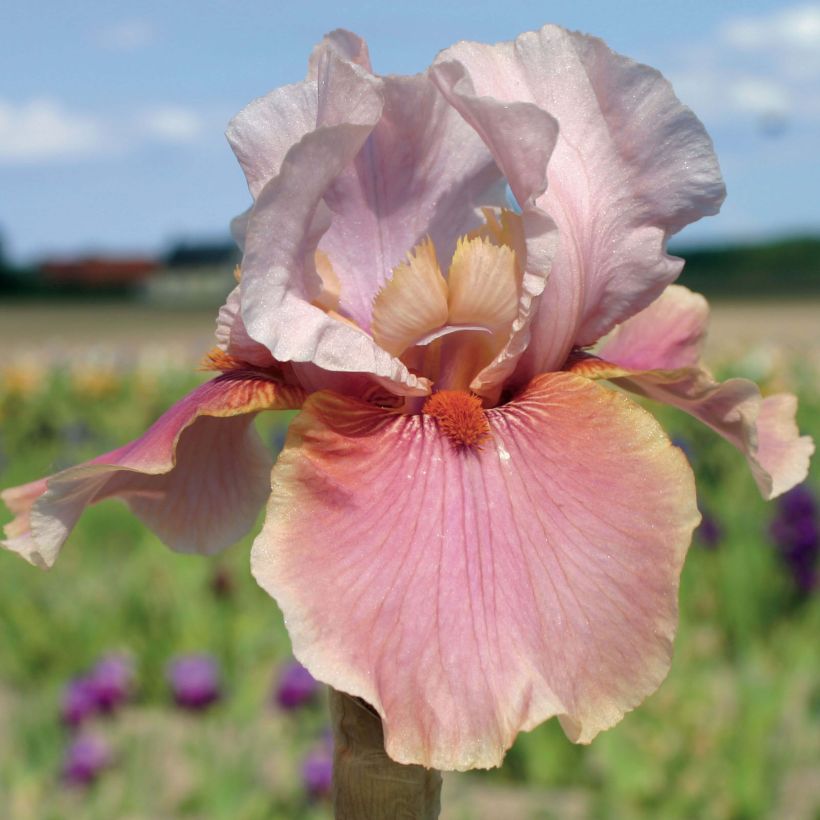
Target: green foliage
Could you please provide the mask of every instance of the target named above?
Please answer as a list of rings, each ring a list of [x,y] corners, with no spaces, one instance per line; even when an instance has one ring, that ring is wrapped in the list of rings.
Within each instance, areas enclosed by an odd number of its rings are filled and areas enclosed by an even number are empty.
[[[679,283],[708,296],[752,297],[771,296],[783,298],[820,293],[820,237],[797,237],[758,244],[738,245],[710,248],[672,249],[672,253],[686,259]]]
[[[218,559],[191,558],[170,553],[115,501],[87,510],[52,572],[43,573],[4,553],[0,557],[0,815],[15,820],[133,817],[199,817],[249,820],[328,817],[327,805],[309,803],[302,794],[299,771],[302,757],[320,738],[326,721],[322,705],[288,716],[272,710],[268,697],[277,666],[289,657],[288,641],[277,606],[253,583],[248,564],[249,537]],[[455,777],[444,817],[737,818],[816,816],[820,803],[814,768],[820,752],[820,699],[816,647],[820,624],[820,598],[799,599],[766,534],[772,509],[761,501],[739,453],[681,414],[653,407],[672,435],[686,441],[697,473],[703,506],[720,519],[725,537],[715,550],[694,543],[682,578],[681,625],[671,674],[657,694],[586,748],[568,743],[555,720],[521,736],[501,770]],[[173,400],[196,384],[192,377],[55,371],[32,380],[8,371],[0,389],[0,486],[15,485],[110,448],[140,433]],[[59,785],[60,761],[69,735],[58,721],[59,697],[65,683],[110,650],[128,650],[137,661],[137,698],[119,716],[95,724],[116,750],[114,766],[88,791],[67,790]],[[164,671],[171,657],[189,651],[214,653],[224,668],[226,699],[204,716],[182,715],[171,704]],[[820,438],[820,394],[808,381],[801,388],[801,424]],[[289,419],[272,413],[258,419],[263,439],[275,440]],[[470,795],[491,795],[511,808],[483,815],[483,797],[470,801]],[[213,591],[216,574],[229,581],[221,595]]]

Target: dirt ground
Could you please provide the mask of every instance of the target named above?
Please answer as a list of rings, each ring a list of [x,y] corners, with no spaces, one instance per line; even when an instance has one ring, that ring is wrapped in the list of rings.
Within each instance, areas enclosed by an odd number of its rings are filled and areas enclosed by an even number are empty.
[[[0,345],[6,357],[51,354],[59,357],[94,351],[101,355],[137,355],[149,350],[167,357],[196,360],[212,346],[215,312],[166,310],[146,305],[101,302],[97,305],[81,304],[0,304]],[[712,306],[712,319],[706,359],[742,354],[756,348],[775,346],[797,354],[820,355],[820,300],[794,301],[715,302]]]

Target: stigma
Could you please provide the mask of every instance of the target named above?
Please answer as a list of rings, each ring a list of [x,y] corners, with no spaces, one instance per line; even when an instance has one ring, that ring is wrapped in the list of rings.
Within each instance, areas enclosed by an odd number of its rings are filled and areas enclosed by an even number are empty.
[[[481,449],[482,445],[490,438],[490,427],[480,397],[462,390],[442,390],[431,395],[424,404],[421,412],[434,418],[439,428],[449,439],[456,448],[470,448]]]

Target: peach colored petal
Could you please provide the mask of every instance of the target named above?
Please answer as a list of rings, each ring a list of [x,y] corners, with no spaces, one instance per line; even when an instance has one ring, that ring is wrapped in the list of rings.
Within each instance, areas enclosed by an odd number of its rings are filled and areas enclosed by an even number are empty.
[[[428,238],[409,253],[405,262],[397,266],[387,284],[379,291],[374,300],[371,328],[374,340],[384,349],[393,355],[398,356],[424,336],[440,328],[448,322],[448,286],[440,270],[434,245]]]
[[[572,739],[584,743],[617,721],[659,685],[668,668],[676,619],[679,570],[698,516],[691,470],[649,414],[625,397],[569,373],[542,376],[510,404],[486,412],[491,435],[478,449],[455,446],[433,417],[400,415],[329,393],[314,394],[294,423],[275,470],[265,526],[253,546],[252,565],[257,580],[281,605],[297,656],[320,680],[371,703],[384,720],[387,751],[395,760],[443,769],[497,766],[517,734],[556,714]]]
[[[114,451],[41,480],[3,491],[0,496],[16,517],[5,528],[6,537],[0,544],[43,569],[52,566],[64,542],[85,507],[109,497],[120,497],[167,544],[177,551],[211,553],[233,543],[251,527],[266,497],[271,459],[252,426],[253,416],[260,410],[300,407],[305,395],[299,388],[286,387],[252,372],[234,371],[202,385],[167,411],[142,437]]]
[[[450,268],[447,282],[448,286],[449,322],[455,325],[479,325],[487,328],[494,333],[504,333],[504,341],[517,314],[518,298],[514,251],[505,245],[496,245],[480,237],[459,241]]]
[[[331,50],[343,59],[355,64],[372,73],[372,67],[366,42],[356,34],[343,29],[336,29],[325,36],[321,42],[310,55],[307,79],[317,79],[320,71],[320,67],[323,56],[327,50]]]

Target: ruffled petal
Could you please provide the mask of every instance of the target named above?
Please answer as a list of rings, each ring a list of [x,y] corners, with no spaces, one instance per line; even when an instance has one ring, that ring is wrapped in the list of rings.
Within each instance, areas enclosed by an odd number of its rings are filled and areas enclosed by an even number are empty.
[[[447,99],[483,139],[508,181],[512,192],[522,210],[519,220],[523,239],[522,247],[516,247],[521,274],[517,314],[506,343],[491,362],[476,377],[471,386],[473,390],[494,401],[502,384],[512,373],[530,341],[530,324],[536,313],[538,298],[543,291],[558,244],[556,225],[535,203],[537,198],[543,195],[547,185],[547,168],[558,137],[558,123],[548,113],[530,102],[501,101],[490,96],[479,96],[464,65],[452,59],[452,50],[447,50],[438,57],[431,70],[431,76]]]
[[[231,120],[226,131],[226,136],[245,174],[251,194],[255,199],[267,182],[278,174],[287,152],[305,135],[316,128],[318,109],[318,87],[315,79],[278,88],[263,97],[255,99]]]
[[[324,197],[334,217],[319,246],[328,255],[342,282],[340,311],[369,331],[373,299],[409,251],[428,235],[442,260],[451,258],[457,238],[477,226],[480,220],[475,211],[481,205],[500,205],[504,203],[503,176],[480,138],[447,103],[427,75],[383,77],[384,108],[382,116],[353,162],[331,182]]]
[[[674,369],[699,365],[709,321],[709,305],[703,296],[679,285],[669,285],[652,304],[615,328],[612,334],[605,339],[600,351],[601,358],[633,370]]]
[[[317,79],[321,68],[321,63],[325,53],[329,49],[345,60],[355,64],[372,73],[372,67],[366,42],[356,34],[343,29],[336,29],[325,36],[322,41],[313,51],[310,56],[307,79]]]
[[[547,192],[536,201],[559,225],[560,243],[533,329],[533,338],[520,369],[520,377],[560,367],[574,344],[585,345],[596,341],[612,327],[652,301],[679,272],[682,262],[665,254],[666,237],[702,216],[716,212],[724,197],[724,188],[710,139],[696,117],[678,101],[667,81],[656,71],[613,53],[602,41],[551,25],[495,46],[462,42],[443,52],[438,60],[459,62],[464,67],[477,94],[505,102],[532,102],[557,119],[560,133],[549,163]]]
[[[287,444],[272,474],[272,494],[263,531],[253,545],[252,564],[256,579],[280,602],[298,659],[318,678],[373,705],[384,720],[387,753],[397,761],[445,769],[497,766],[518,732],[559,714],[570,738],[583,743],[618,720],[659,685],[669,666],[680,567],[698,516],[691,469],[648,414],[624,396],[567,373],[541,376],[512,403],[486,412],[492,437],[480,447],[455,447],[433,417],[399,415],[329,393],[314,394],[292,426]]]
[[[381,347],[396,356],[427,334],[440,328],[448,322],[448,286],[440,270],[433,243],[428,239],[408,254],[407,261],[397,266],[391,278],[375,297],[373,306],[372,329],[373,337]]]
[[[380,82],[353,64],[341,60],[330,51],[325,56],[320,83],[319,126],[289,150],[278,175],[271,180],[259,194],[248,224],[242,268],[241,297],[243,323],[251,339],[265,346],[277,362],[309,362],[324,370],[348,373],[366,373],[392,384],[396,393],[422,396],[430,390],[426,381],[411,374],[403,364],[379,347],[368,334],[313,304],[323,289],[315,264],[316,245],[330,221],[330,213],[322,199],[334,180],[357,154],[382,114],[382,98]],[[330,257],[334,270],[342,278],[336,259]]]
[[[217,316],[215,334],[218,348],[238,360],[260,367],[269,367],[275,362],[267,347],[253,340],[248,334],[241,316],[241,300],[240,287],[236,286],[230,293],[225,303],[220,309]]]
[[[795,421],[796,397],[784,394],[762,398],[758,387],[750,380],[735,378],[719,383],[699,361],[708,320],[708,306],[702,297],[680,286],[671,286],[652,304],[617,328],[603,344],[598,354],[600,358],[583,356],[571,363],[570,371],[590,378],[607,379],[635,393],[678,407],[711,427],[744,454],[763,497],[769,499],[781,494],[805,479],[815,444],[809,436],[800,436]]]
[[[3,491],[0,495],[16,518],[5,527],[6,538],[0,544],[41,568],[52,566],[66,538],[86,506],[110,497],[120,497],[170,548],[183,552],[212,553],[233,543],[252,526],[269,490],[268,476],[272,460],[252,426],[253,416],[262,409],[286,409],[300,407],[305,395],[299,388],[287,387],[255,373],[238,371],[217,378],[201,386],[168,410],[141,438],[93,460],[32,483]]]

